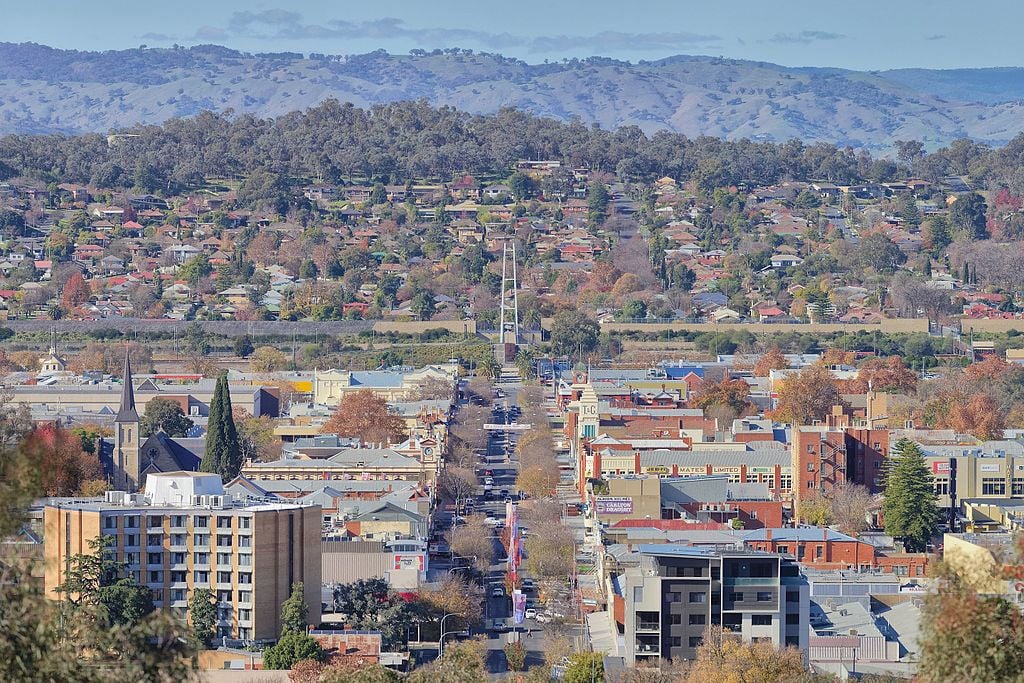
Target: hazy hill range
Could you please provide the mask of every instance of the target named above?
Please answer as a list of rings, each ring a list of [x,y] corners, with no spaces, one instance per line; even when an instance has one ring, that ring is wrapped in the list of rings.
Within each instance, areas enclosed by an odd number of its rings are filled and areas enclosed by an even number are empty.
[[[1012,68],[940,71],[902,70],[869,73],[827,68],[789,68],[768,63],[685,56],[632,64],[603,58],[535,65],[491,54],[437,51],[413,55],[391,55],[381,52],[345,57],[290,54],[248,54],[216,46],[169,49],[136,49],[98,53],[60,50],[34,44],[0,43],[0,133],[81,132],[107,130],[191,115],[205,109],[250,112],[258,116],[273,116],[308,107],[331,97],[363,107],[382,102],[418,98],[476,113],[490,113],[506,105],[561,119],[576,118],[608,128],[634,124],[649,133],[666,128],[687,134],[780,141],[792,138],[885,149],[898,139],[921,139],[932,148],[963,136],[1000,144],[1024,129],[1024,69]]]

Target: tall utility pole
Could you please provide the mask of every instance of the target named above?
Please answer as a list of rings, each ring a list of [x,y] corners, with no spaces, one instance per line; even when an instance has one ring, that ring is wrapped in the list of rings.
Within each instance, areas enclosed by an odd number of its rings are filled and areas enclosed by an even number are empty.
[[[503,345],[508,342],[515,344],[519,343],[518,285],[517,276],[516,251],[514,239],[506,238],[503,245],[502,270],[500,332],[499,343]]]

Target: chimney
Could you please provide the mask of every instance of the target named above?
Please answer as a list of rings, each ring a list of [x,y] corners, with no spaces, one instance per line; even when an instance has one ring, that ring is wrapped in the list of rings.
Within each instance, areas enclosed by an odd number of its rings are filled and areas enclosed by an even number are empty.
[[[772,538],[772,530],[770,527],[766,527],[765,532],[766,530],[766,541],[771,542]]]

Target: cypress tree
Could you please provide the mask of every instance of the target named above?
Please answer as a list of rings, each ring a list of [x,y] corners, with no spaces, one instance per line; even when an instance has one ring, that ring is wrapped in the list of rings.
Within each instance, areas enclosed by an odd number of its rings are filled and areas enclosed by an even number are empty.
[[[218,381],[222,384],[222,394],[221,417],[224,448],[221,464],[221,473],[225,482],[229,481],[239,474],[242,464],[242,455],[236,426],[233,417],[233,412],[226,374],[222,374]]]
[[[961,275],[962,284],[965,285],[969,284],[970,274],[969,265],[966,261],[963,265],[962,276]]]
[[[896,455],[886,478],[885,498],[883,508],[886,533],[903,540],[905,548],[911,552],[924,552],[937,529],[941,514],[937,507],[932,478],[920,447],[915,443],[905,438],[896,443]]]
[[[220,378],[218,378],[214,393],[210,405],[207,428],[205,452],[200,467],[201,471],[221,474],[223,470],[223,464],[224,442],[222,413],[223,405],[222,395],[223,389]]]

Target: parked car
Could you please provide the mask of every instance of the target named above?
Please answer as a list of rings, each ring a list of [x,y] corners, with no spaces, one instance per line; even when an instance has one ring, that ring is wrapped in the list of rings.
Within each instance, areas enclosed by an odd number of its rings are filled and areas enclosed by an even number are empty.
[[[492,630],[497,633],[504,633],[509,631],[509,628],[504,620],[495,620],[492,626]]]
[[[532,608],[527,608],[525,611],[525,619],[536,619],[538,616],[537,610]]]
[[[495,586],[491,592],[491,597],[505,597],[504,589],[499,586]]]

